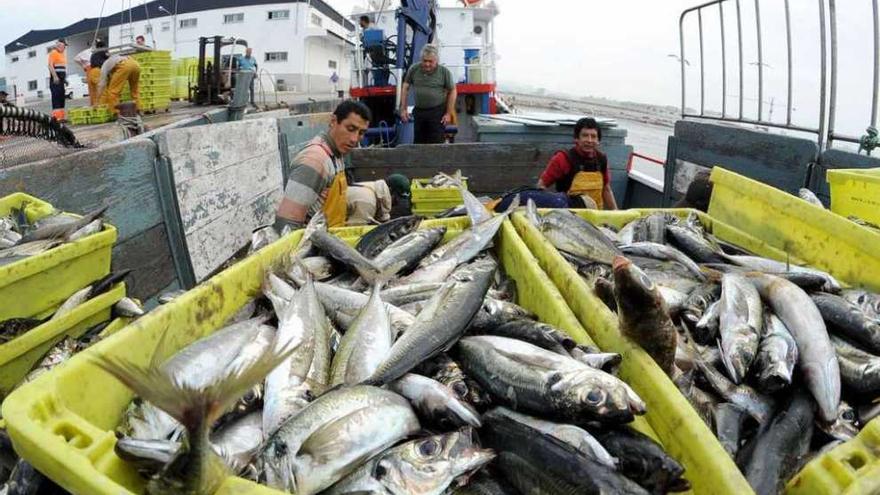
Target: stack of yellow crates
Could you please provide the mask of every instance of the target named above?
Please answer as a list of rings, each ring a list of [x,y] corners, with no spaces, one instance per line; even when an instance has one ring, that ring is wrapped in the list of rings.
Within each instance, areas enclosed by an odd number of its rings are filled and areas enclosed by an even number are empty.
[[[171,96],[171,100],[184,100],[189,98],[189,88],[197,83],[197,75],[198,57],[188,57],[172,61],[172,73]]]
[[[98,105],[93,107],[82,107],[72,108],[68,110],[68,117],[70,122],[75,125],[98,124],[109,122],[115,118],[106,105]]]
[[[143,52],[131,55],[140,65],[139,93],[140,97],[140,111],[153,112],[159,110],[166,110],[170,107],[172,71],[171,55],[169,51],[152,51],[150,52]],[[131,101],[130,90],[126,84],[122,94],[122,101]]]

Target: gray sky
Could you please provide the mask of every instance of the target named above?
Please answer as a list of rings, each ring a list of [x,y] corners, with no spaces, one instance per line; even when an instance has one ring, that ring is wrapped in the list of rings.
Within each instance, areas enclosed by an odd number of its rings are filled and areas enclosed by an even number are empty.
[[[499,83],[524,84],[560,92],[676,106],[680,104],[679,65],[667,54],[679,52],[678,18],[681,11],[703,0],[557,0],[541,2],[518,0],[497,0],[501,13],[496,20],[496,45],[500,58],[497,68]],[[839,130],[852,134],[861,134],[869,123],[871,98],[871,0],[849,0],[838,2],[839,26]],[[792,122],[813,127],[818,119],[818,12],[816,2],[792,1],[793,73]],[[0,0],[0,45],[8,43],[30,29],[54,28],[100,13],[100,0],[41,0],[39,9],[24,6],[20,1]],[[784,19],[781,1],[762,0],[762,28],[765,69],[764,118],[768,116],[772,99],[774,122],[786,120],[786,61]],[[720,23],[716,9],[703,15],[707,110],[721,110]],[[754,2],[743,1],[745,115],[757,118],[757,66],[747,64],[757,61],[754,21]],[[728,112],[737,113],[738,66],[734,4],[729,1],[725,10]],[[686,23],[688,106],[699,108],[699,54],[695,15]],[[345,15],[361,0],[328,0]],[[108,0],[105,13],[118,11],[121,2]]]

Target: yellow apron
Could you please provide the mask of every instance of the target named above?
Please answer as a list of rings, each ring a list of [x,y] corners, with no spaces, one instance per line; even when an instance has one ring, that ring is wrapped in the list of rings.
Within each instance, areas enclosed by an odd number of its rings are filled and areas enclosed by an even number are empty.
[[[345,225],[347,212],[347,204],[346,193],[348,185],[344,172],[338,172],[335,177],[329,188],[327,196],[322,207],[322,211],[326,218],[327,223],[329,227],[340,227]]]
[[[593,172],[580,171],[574,176],[571,186],[568,192],[569,196],[580,196],[585,195],[592,199],[596,204],[598,209],[603,209],[603,199],[604,181],[603,174],[597,171]]]

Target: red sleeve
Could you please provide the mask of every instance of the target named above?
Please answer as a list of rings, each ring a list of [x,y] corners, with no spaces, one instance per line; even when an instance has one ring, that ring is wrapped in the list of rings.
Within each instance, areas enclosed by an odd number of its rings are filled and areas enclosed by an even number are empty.
[[[560,179],[570,172],[570,166],[564,152],[561,151],[554,154],[549,161],[547,166],[539,178],[546,187],[554,184]]]

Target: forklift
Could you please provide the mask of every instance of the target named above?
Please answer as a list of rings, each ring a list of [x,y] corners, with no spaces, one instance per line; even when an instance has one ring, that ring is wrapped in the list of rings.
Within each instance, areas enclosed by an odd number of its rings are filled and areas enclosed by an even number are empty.
[[[229,103],[232,97],[232,93],[235,83],[235,75],[239,69],[239,60],[247,46],[247,40],[236,38],[226,38],[219,36],[199,37],[199,53],[197,86],[194,93],[193,103],[197,105],[220,105]],[[206,58],[206,49],[209,44],[213,45],[213,55],[211,59]],[[232,53],[225,55],[221,55],[221,49],[227,46],[232,46]],[[236,46],[244,47],[240,53],[236,53]]]

